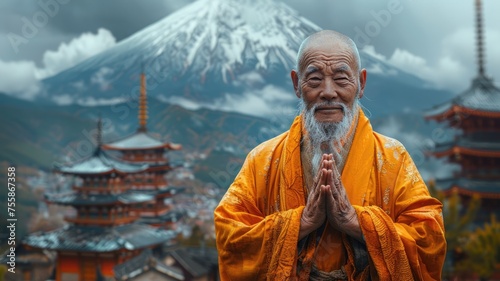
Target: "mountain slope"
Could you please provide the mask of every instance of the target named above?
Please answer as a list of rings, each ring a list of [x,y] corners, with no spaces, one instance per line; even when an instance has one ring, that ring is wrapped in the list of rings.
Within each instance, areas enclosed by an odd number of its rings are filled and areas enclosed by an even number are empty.
[[[138,126],[137,115],[137,110],[132,103],[122,103],[110,106],[83,107],[79,105],[55,106],[39,106],[33,102],[14,99],[6,95],[0,94],[0,130],[10,133],[0,135],[0,144],[3,148],[0,152],[0,162],[5,161],[14,164],[20,164],[48,170],[52,168],[55,162],[66,161],[73,161],[90,155],[95,147],[95,140],[97,119],[101,116],[103,123],[103,140],[109,142],[130,134],[134,133]],[[208,109],[188,110],[176,105],[172,105],[150,98],[148,129],[152,135],[164,141],[178,143],[183,145],[182,158],[189,158],[194,155],[209,154],[214,150],[231,147],[232,154],[240,157],[257,143],[244,141],[248,138],[257,138],[263,128],[270,128],[269,122],[263,119],[236,113],[216,111]]]
[[[221,83],[237,89],[231,82],[240,74],[255,70],[267,75],[275,73],[284,74],[281,69],[288,69],[292,67],[296,50],[302,39],[318,28],[284,4],[266,0],[244,1],[200,0],[127,38],[112,48],[85,61],[74,67],[44,81],[45,92],[50,98],[75,94],[80,99],[84,93],[96,98],[122,96],[130,92],[124,89],[133,89],[137,84],[129,79],[136,76],[144,65],[147,72],[151,95],[171,96],[181,94],[189,97],[210,101],[225,91],[215,91]]]
[[[283,3],[269,0],[241,0],[235,1],[213,0],[199,0],[136,33],[113,47],[84,61],[77,65],[43,81],[43,94],[38,98],[58,102],[69,102],[92,105],[129,99],[138,96],[138,75],[143,68],[148,78],[148,95],[177,104],[228,110],[259,115],[272,113],[274,106],[294,107],[296,102],[289,77],[289,70],[294,67],[295,56],[301,41],[310,34],[321,29]],[[409,105],[418,110],[428,108],[451,98],[451,93],[428,88],[425,81],[387,64],[366,52],[360,53],[363,64],[369,71],[365,103],[375,116],[400,112]]]

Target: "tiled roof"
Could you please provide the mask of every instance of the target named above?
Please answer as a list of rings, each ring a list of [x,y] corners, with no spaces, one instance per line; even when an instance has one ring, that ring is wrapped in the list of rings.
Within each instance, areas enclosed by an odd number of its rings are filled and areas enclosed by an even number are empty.
[[[500,151],[500,142],[492,140],[493,141],[480,141],[472,140],[465,138],[459,138],[453,142],[441,143],[437,144],[434,150],[434,153],[444,152],[453,148],[454,147],[461,147],[481,151],[489,151],[493,152]]]
[[[48,232],[38,232],[28,235],[23,241],[23,243],[33,247],[51,250],[64,251],[95,252],[110,252],[122,249],[130,250],[141,249],[166,242],[174,238],[175,234],[173,231],[157,229],[147,225],[134,223],[130,224],[112,227],[82,226],[78,226],[70,225],[54,231]]]
[[[193,278],[199,277],[205,275],[210,272],[213,268],[217,266],[218,262],[218,255],[216,249],[210,248],[175,248],[177,249],[172,249],[167,252],[166,255],[169,255],[177,261],[182,268],[188,272]]]
[[[166,222],[176,222],[180,220],[184,215],[184,212],[180,210],[174,210],[176,211],[171,211],[159,216],[151,217],[140,217],[139,222],[147,224],[156,224],[156,223],[160,224]]]
[[[91,174],[102,174],[114,172],[121,173],[136,173],[145,171],[149,166],[145,164],[136,164],[124,162],[118,159],[113,158],[107,154],[99,148],[98,148],[91,157],[82,160],[78,162],[63,166],[56,167],[56,171],[68,174],[76,174],[80,175]]]
[[[134,189],[136,191],[145,194],[153,195],[153,196],[165,194],[169,194],[173,195],[182,193],[185,191],[185,187],[177,187],[169,186],[171,187],[167,187],[159,189],[142,189],[138,188]]]
[[[45,194],[46,200],[52,203],[64,205],[78,206],[85,205],[106,205],[119,203],[126,204],[132,204],[145,202],[154,200],[154,196],[149,194],[145,194],[141,192],[130,191],[120,194],[89,194],[89,195],[76,192],[67,193],[63,194]]]
[[[109,143],[103,146],[107,149],[148,149],[161,148],[163,147],[176,150],[176,149],[180,149],[180,145],[172,144],[168,143],[164,143],[154,138],[145,132],[137,132],[134,134],[117,141]]]
[[[500,89],[495,86],[492,79],[485,76],[479,76],[473,80],[470,88],[449,102],[437,106],[427,111],[425,114],[428,117],[442,114],[449,110],[454,106],[458,106],[469,109],[481,111],[494,112],[500,112]]]
[[[476,192],[494,194],[500,194],[500,182],[497,180],[477,180],[462,178],[449,178],[451,179],[446,179],[436,180],[436,184],[446,190],[453,187],[459,187],[463,189],[467,190],[471,192]]]
[[[137,256],[122,264],[120,264],[114,267],[115,277],[118,280],[128,280],[149,271],[156,271],[161,273],[172,279],[167,280],[185,280],[182,270],[179,268],[165,265],[155,257],[153,255],[151,249],[145,249],[141,254]]]

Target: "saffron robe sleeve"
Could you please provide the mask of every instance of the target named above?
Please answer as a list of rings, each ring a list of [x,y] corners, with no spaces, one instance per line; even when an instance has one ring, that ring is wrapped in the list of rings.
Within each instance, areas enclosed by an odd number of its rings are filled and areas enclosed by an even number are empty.
[[[274,160],[279,159],[279,155],[272,155],[276,153],[280,154],[281,144],[285,135],[279,137],[261,145],[249,153],[241,170],[214,212],[215,220],[220,273],[221,280],[289,280],[294,273],[297,255],[297,244],[300,225],[300,219],[304,206],[298,205],[294,208],[282,211],[276,211],[279,197],[277,188],[266,188],[266,182],[274,178],[280,178],[270,175],[276,173],[277,164]]]
[[[409,154],[400,142],[374,132],[376,163],[370,186],[380,186],[376,189],[368,189],[364,202],[354,206],[358,215],[358,219],[365,239],[371,262],[372,280],[440,280],[446,251],[446,243],[444,233],[444,224],[442,216],[442,203],[430,196],[427,188]],[[348,172],[343,177],[349,178]]]

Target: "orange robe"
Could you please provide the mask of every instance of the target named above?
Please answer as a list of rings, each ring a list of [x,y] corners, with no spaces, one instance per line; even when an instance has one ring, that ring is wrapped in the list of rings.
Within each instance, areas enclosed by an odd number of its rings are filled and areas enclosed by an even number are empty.
[[[398,141],[374,132],[361,110],[352,145],[341,176],[350,201],[357,213],[360,226],[365,239],[370,265],[363,269],[356,269],[353,250],[346,236],[326,225],[320,239],[313,238],[299,253],[298,242],[301,215],[306,201],[301,161],[300,144],[302,133],[302,117],[296,117],[289,131],[259,145],[249,153],[241,170],[214,212],[219,264],[221,280],[307,280],[313,263],[321,271],[332,271],[343,267],[349,280],[364,280],[369,274],[372,280],[440,280],[446,249],[441,203],[429,195],[427,188],[408,153]]]

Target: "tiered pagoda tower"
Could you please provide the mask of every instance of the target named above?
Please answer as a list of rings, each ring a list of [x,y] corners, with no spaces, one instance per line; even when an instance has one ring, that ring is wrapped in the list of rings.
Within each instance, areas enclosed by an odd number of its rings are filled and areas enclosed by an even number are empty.
[[[437,185],[443,188],[446,193],[458,192],[466,203],[475,193],[481,197],[481,210],[477,217],[480,222],[486,222],[490,220],[490,214],[494,213],[500,218],[500,89],[495,86],[492,79],[485,74],[484,59],[481,6],[481,0],[476,0],[476,20],[478,67],[478,73],[467,90],[449,102],[432,109],[426,114],[426,118],[446,123],[451,127],[458,129],[459,133],[452,142],[444,143],[438,143],[433,153],[437,157],[447,158],[449,162],[458,164],[461,168],[451,179],[437,179]]]
[[[167,151],[172,150],[179,150],[183,147],[179,144],[169,143],[164,143],[156,139],[149,134],[147,128],[147,106],[146,83],[145,73],[141,73],[141,82],[139,102],[139,112],[138,114],[139,126],[135,133],[122,139],[109,143],[103,145],[103,149],[110,151],[117,151],[121,160],[130,164],[143,165],[149,166],[146,170],[131,175],[126,180],[126,184],[130,185],[131,189],[143,192],[151,195],[155,198],[154,202],[145,202],[139,205],[138,212],[141,218],[141,222],[147,223],[153,226],[165,228],[175,228],[175,223],[182,216],[181,212],[177,210],[173,210],[170,204],[165,203],[166,199],[171,197],[176,194],[182,192],[184,188],[174,187],[169,187],[166,176],[174,167],[170,164],[169,160],[166,156]]]
[[[24,239],[23,244],[29,247],[57,251],[57,257],[55,277],[55,281],[68,280],[83,281],[104,280],[115,276],[114,267],[123,263],[139,255],[143,250],[154,248],[172,239],[176,234],[172,231],[163,230],[135,222],[139,217],[137,213],[138,205],[150,203],[156,201],[153,196],[131,190],[127,182],[136,175],[146,171],[150,168],[145,164],[125,163],[106,154],[101,148],[101,123],[99,120],[97,141],[98,145],[92,156],[70,165],[56,167],[56,172],[75,177],[75,183],[70,192],[62,194],[46,194],[46,199],[48,203],[70,206],[75,210],[74,214],[66,216],[65,220],[70,224],[61,229],[50,232],[38,232],[30,235]]]

